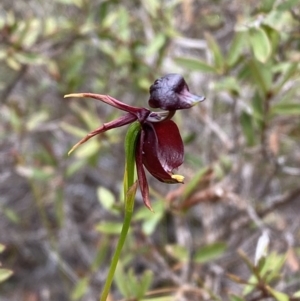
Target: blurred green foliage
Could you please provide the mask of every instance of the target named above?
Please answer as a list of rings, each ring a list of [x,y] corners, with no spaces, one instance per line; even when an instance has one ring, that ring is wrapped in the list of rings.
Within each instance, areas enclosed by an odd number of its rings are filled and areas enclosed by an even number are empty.
[[[138,196],[131,230],[116,274],[114,298],[145,300],[265,300],[271,298],[281,301],[299,299],[300,228],[297,222],[299,209],[300,139],[299,65],[300,57],[300,14],[298,0],[279,1],[269,0],[240,3],[235,1],[117,1],[57,0],[49,3],[32,0],[23,4],[4,0],[0,7],[0,201],[0,242],[8,246],[1,256],[1,261],[8,269],[1,269],[1,300],[32,300],[46,294],[53,300],[93,300],[98,298],[121,224],[123,210],[121,185],[124,167],[123,130],[114,130],[91,140],[68,158],[66,154],[72,145],[90,131],[117,116],[112,109],[88,100],[66,101],[62,95],[74,92],[91,92],[107,94],[131,104],[145,106],[149,87],[155,79],[165,73],[178,72],[184,74],[191,90],[206,95],[206,102],[189,113],[182,112],[175,116],[186,142],[186,158],[183,169],[187,179],[186,185],[169,187],[151,181],[151,195],[154,214],[142,206]],[[257,267],[252,262],[259,233],[266,227],[271,231],[271,250]]]
[[[5,281],[6,280],[10,277],[12,276],[13,273],[14,272],[8,269],[0,268],[0,283]],[[1,244],[0,245],[0,254],[5,250],[5,246]],[[1,262],[0,264],[1,266]]]

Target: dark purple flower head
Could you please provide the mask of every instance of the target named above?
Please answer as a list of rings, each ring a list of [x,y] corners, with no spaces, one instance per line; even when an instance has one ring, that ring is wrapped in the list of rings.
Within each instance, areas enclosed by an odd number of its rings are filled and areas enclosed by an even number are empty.
[[[90,133],[76,144],[70,151],[69,154],[76,148],[94,136],[111,129],[116,128],[131,123],[138,120],[141,126],[135,153],[136,165],[139,184],[144,202],[147,207],[151,209],[147,179],[145,174],[144,167],[157,179],[162,182],[169,183],[183,183],[184,177],[173,173],[183,162],[184,152],[184,147],[177,125],[171,120],[176,110],[189,108],[206,98],[197,96],[190,93],[187,85],[183,77],[177,74],[169,74],[155,81],[150,88],[150,93],[149,106],[159,108],[168,111],[152,112],[145,108],[130,106],[115,99],[107,95],[89,93],[69,94],[64,97],[90,97],[106,103],[118,109],[126,112],[126,114],[113,121],[104,124],[100,127]]]
[[[181,75],[177,74],[169,74],[156,80],[150,88],[150,93],[149,106],[153,108],[158,108],[171,111],[175,110],[186,109],[193,107],[192,106],[205,99],[203,96],[198,96],[190,93],[189,88],[184,79]]]

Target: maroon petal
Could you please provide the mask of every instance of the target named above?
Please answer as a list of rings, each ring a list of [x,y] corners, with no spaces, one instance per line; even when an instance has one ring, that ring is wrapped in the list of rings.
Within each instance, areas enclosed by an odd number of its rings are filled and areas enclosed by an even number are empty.
[[[189,108],[193,106],[199,102],[204,100],[206,97],[195,95],[189,92],[189,88],[184,79],[181,75],[177,74],[169,74],[156,80],[150,88],[150,96],[149,103],[150,107],[173,111],[174,110],[185,109]]]
[[[82,98],[85,97],[89,98],[88,97],[96,99],[108,104],[116,108],[133,114],[137,116],[138,120],[142,122],[146,119],[151,112],[148,109],[144,108],[136,107],[128,105],[108,95],[104,95],[92,93],[72,93],[74,94],[69,94],[64,96],[65,98],[76,97]]]
[[[90,139],[91,138],[99,134],[111,129],[123,126],[124,125],[131,123],[137,119],[138,118],[134,115],[130,113],[127,113],[127,114],[118,118],[117,119],[107,123],[105,123],[100,127],[94,130],[88,134],[82,139],[72,147],[72,149],[67,153],[69,154],[75,150],[78,146],[84,143]]]
[[[177,168],[183,163],[184,151],[184,147],[177,125],[171,120],[166,120],[166,121],[155,123],[145,123],[142,130],[145,134],[143,145],[143,164],[154,177],[163,182],[174,183],[182,182],[183,178],[180,176],[174,176],[172,171]]]

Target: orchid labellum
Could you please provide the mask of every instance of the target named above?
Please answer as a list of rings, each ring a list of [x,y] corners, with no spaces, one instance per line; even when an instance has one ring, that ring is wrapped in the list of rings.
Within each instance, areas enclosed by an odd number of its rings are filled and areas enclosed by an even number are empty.
[[[189,92],[189,89],[183,77],[177,74],[169,74],[156,80],[150,88],[150,96],[149,103],[150,107],[165,110],[156,112],[144,108],[131,106],[124,103],[107,95],[88,93],[69,94],[64,97],[88,97],[97,99],[127,113],[113,121],[104,124],[100,127],[91,132],[81,140],[70,150],[69,154],[77,147],[93,137],[108,130],[132,123],[137,121],[141,124],[135,151],[135,157],[138,180],[144,203],[150,210],[149,189],[145,173],[144,167],[148,170],[150,174],[160,181],[166,183],[183,183],[184,177],[180,175],[173,174],[173,170],[177,168],[183,163],[184,151],[183,143],[177,126],[171,119],[177,110],[190,108],[199,102],[203,101],[206,98],[202,96],[197,96]]]

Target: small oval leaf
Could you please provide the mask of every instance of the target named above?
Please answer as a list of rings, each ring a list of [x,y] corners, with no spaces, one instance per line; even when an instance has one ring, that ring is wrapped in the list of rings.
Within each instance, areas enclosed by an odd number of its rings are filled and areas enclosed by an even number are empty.
[[[197,59],[192,58],[178,57],[173,59],[175,60],[174,61],[180,66],[187,69],[192,71],[196,71],[209,72],[216,73],[216,69],[213,66],[209,65],[202,61]]]
[[[13,272],[11,270],[5,269],[0,269],[0,283],[5,281],[6,280],[10,277],[12,276]]]
[[[250,42],[255,58],[262,63],[265,63],[269,58],[271,54],[272,49],[271,48],[271,44],[269,39],[265,31],[261,28],[251,28],[249,31],[249,38]]]

